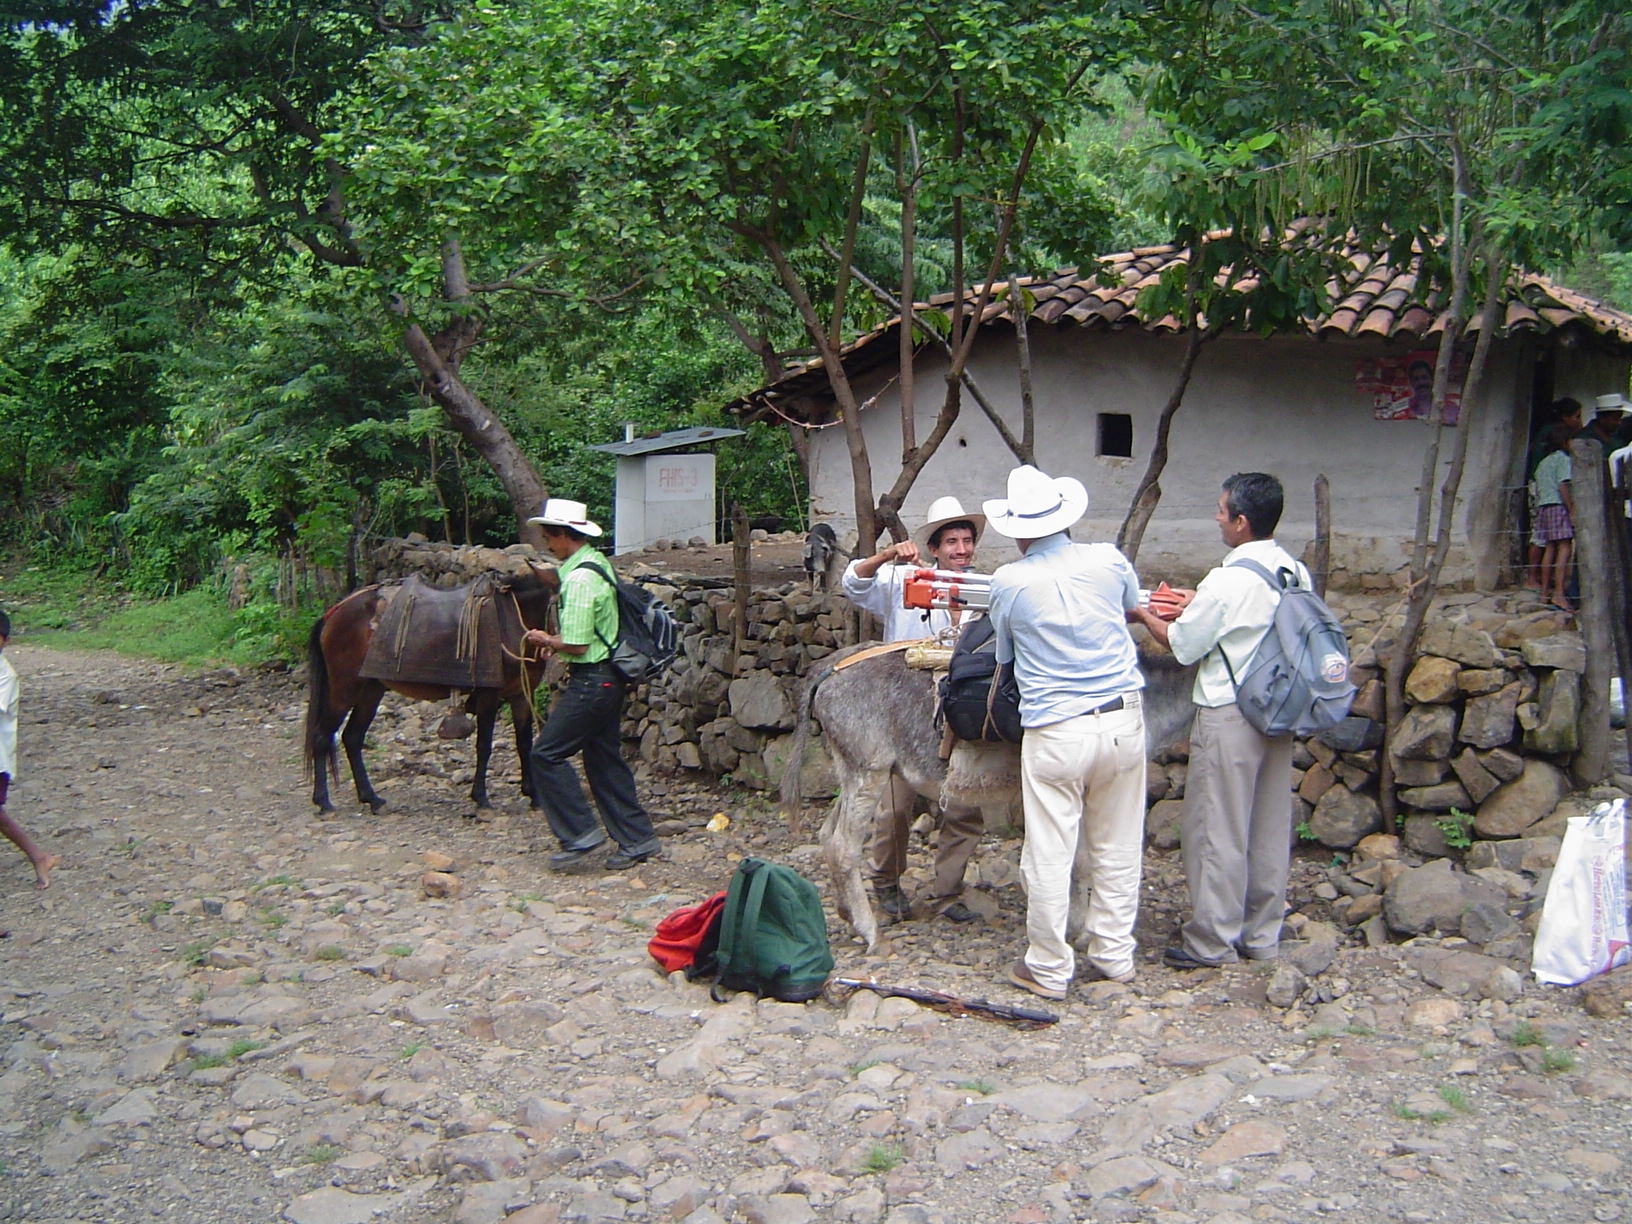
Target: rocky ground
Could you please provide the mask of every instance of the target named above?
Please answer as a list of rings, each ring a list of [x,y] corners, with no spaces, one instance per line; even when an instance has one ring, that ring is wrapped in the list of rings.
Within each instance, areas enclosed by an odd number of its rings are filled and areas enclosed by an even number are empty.
[[[1037,1222],[1080,1219],[1226,1224],[1255,1219],[1614,1221],[1632,1215],[1624,1149],[1632,1118],[1632,1027],[1623,996],[1541,988],[1493,951],[1522,951],[1522,933],[1491,931],[1479,957],[1461,935],[1396,942],[1347,911],[1384,904],[1356,883],[1402,870],[1309,855],[1295,865],[1296,959],[1318,977],[1255,963],[1184,976],[1158,963],[1185,901],[1176,855],[1150,854],[1137,982],[1078,987],[1055,1027],[1029,1032],[866,995],[808,1006],[711,1000],[703,988],[664,978],[643,950],[656,919],[725,885],[736,859],[751,852],[791,862],[819,880],[814,846],[792,842],[763,798],[689,783],[646,783],[668,836],[669,858],[632,874],[555,879],[542,870],[542,823],[516,803],[513,765],[503,744],[494,817],[468,819],[469,743],[435,739],[436,709],[388,702],[371,755],[389,810],[315,818],[299,770],[303,695],[290,676],[187,673],[112,656],[64,654],[13,646],[24,684],[22,758],[11,810],[64,858],[49,892],[36,894],[21,856],[0,857],[0,1219],[351,1222],[672,1220]],[[1013,879],[1017,844],[993,839],[981,849],[974,929],[921,920],[895,929],[896,957],[877,963],[834,930],[839,972],[1030,1004],[998,979],[1020,945],[1024,904]],[[1536,873],[1505,864],[1517,899]]]

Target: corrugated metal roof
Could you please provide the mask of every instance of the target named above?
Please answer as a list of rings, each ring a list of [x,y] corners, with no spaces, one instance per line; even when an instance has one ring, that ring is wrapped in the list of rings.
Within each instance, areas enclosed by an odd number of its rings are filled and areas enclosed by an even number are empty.
[[[1167,244],[1108,255],[1093,270],[1065,269],[1048,276],[1019,279],[1035,300],[1029,318],[1038,323],[1116,331],[1134,326],[1156,333],[1180,333],[1181,322],[1171,314],[1149,321],[1136,310],[1137,294],[1157,281],[1165,270],[1188,259],[1188,248]],[[1382,256],[1354,249],[1345,254],[1352,272],[1342,282],[1327,285],[1334,304],[1330,312],[1306,323],[1307,334],[1320,338],[1345,337],[1403,343],[1437,342],[1445,324],[1444,295],[1437,286],[1419,285],[1420,257],[1414,256],[1404,268],[1392,268]],[[1632,346],[1632,316],[1533,274],[1519,274],[1514,278],[1505,307],[1502,335],[1522,331],[1545,334],[1573,324],[1614,346]],[[782,379],[731,403],[732,410],[770,402],[787,415],[798,416],[798,399],[821,401],[831,395],[819,359],[795,368]],[[896,361],[899,315],[844,347],[844,363],[853,376]],[[1011,303],[1006,298],[989,303],[982,320],[986,326],[1011,320]],[[948,292],[918,305],[919,313],[936,309],[949,316],[953,297]],[[1478,333],[1477,309],[1463,332],[1470,338]],[[967,290],[966,301],[978,299],[978,286]]]
[[[627,457],[678,449],[682,447],[742,435],[744,430],[721,427],[690,427],[685,429],[664,432],[613,443],[592,445],[586,449]]]

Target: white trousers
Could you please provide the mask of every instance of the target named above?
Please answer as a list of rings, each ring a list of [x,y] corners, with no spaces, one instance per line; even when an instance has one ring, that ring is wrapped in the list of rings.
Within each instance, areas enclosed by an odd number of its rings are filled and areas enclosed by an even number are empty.
[[[1038,982],[1055,990],[1068,988],[1075,969],[1075,955],[1067,937],[1073,866],[1079,860],[1092,889],[1087,917],[1088,959],[1106,975],[1119,975],[1133,968],[1134,939],[1142,861],[1145,785],[1145,732],[1140,694],[1126,694],[1122,711],[1081,716],[1048,726],[1026,729],[1022,744],[1022,779],[1025,831],[1021,868],[1028,892],[1026,964]]]

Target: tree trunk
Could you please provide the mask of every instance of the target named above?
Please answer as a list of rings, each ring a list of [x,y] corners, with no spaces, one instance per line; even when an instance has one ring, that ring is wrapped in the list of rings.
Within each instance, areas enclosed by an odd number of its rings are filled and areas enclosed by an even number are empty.
[[[451,424],[493,470],[509,498],[516,516],[518,539],[542,548],[542,532],[525,521],[538,511],[548,491],[527,457],[506,427],[459,378],[457,369],[481,332],[481,326],[475,314],[462,314],[432,338],[410,316],[407,304],[400,297],[392,302],[394,311],[408,320],[403,344],[424,381],[428,394],[444,411]],[[458,239],[449,238],[443,245],[442,266],[445,300],[467,304],[471,294]]]
[[[760,247],[771,261],[784,290],[792,301],[808,335],[818,350],[843,423],[851,465],[857,536],[856,556],[866,556],[874,550],[879,532],[873,501],[873,481],[870,460],[861,426],[860,409],[838,350],[832,345],[803,282],[770,231],[739,223],[731,227]]]
[[[1379,800],[1387,831],[1395,832],[1398,808],[1394,792],[1392,762],[1386,747],[1404,713],[1403,687],[1420,634],[1438,587],[1438,582],[1449,548],[1458,494],[1465,463],[1471,424],[1482,396],[1490,348],[1498,324],[1506,267],[1500,252],[1486,244],[1484,258],[1487,288],[1480,318],[1480,329],[1465,380],[1459,416],[1452,442],[1452,456],[1439,497],[1437,530],[1431,551],[1426,553],[1419,574],[1415,558],[1424,554],[1424,532],[1429,513],[1419,511],[1419,533],[1408,596],[1405,622],[1384,666],[1386,721]],[[1448,387],[1450,360],[1445,350],[1461,330],[1457,308],[1459,290],[1465,295],[1471,255],[1452,271],[1459,285],[1453,286],[1453,304],[1442,340],[1434,391],[1435,436],[1428,446],[1425,468],[1430,457],[1437,464],[1440,431],[1449,428],[1443,421],[1445,392]],[[1419,501],[1434,497],[1434,485],[1431,476],[1419,491]]]
[[[1029,314],[1017,274],[1011,272],[1009,280],[1010,308],[1015,328],[1022,416],[1022,427],[1020,445],[1017,454],[1022,463],[1035,466],[1035,422],[1032,361],[1029,340]]]
[[[1156,435],[1148,463],[1118,533],[1116,544],[1131,564],[1135,564],[1142,539],[1161,497],[1159,478],[1168,459],[1168,445],[1172,419],[1181,405],[1202,347],[1219,334],[1216,326],[1201,327],[1192,308],[1189,312],[1187,343],[1174,388],[1158,420]]]

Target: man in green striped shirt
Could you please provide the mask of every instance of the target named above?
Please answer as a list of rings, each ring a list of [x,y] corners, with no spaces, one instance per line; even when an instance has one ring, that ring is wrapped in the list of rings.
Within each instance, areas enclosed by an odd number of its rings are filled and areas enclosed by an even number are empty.
[[[602,533],[581,502],[552,497],[529,522],[542,526],[546,550],[559,561],[559,633],[529,629],[524,640],[537,650],[562,656],[569,666],[569,680],[556,700],[531,749],[532,778],[539,800],[562,849],[548,858],[551,870],[568,871],[586,867],[610,835],[618,846],[604,862],[609,870],[624,870],[659,854],[661,846],[648,815],[639,803],[632,771],[622,755],[620,729],[625,687],[608,662],[619,631],[615,575],[608,561],[589,541]],[[592,814],[570,760],[581,751],[585,775],[601,819]]]

